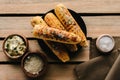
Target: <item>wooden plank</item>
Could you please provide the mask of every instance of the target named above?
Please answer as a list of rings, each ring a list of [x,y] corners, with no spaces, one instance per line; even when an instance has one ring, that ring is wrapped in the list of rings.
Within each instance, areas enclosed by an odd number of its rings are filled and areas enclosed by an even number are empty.
[[[86,16],[82,17],[85,22],[87,29],[87,36],[89,37],[93,37],[93,38],[97,37],[102,34],[105,33],[109,34],[113,36],[118,36],[120,35],[119,30],[120,32],[120,25],[119,20],[120,22],[120,16],[96,16],[92,17],[94,16],[90,17],[92,16],[87,17],[89,16]],[[33,37],[32,32],[31,34],[32,29],[33,28],[28,26],[31,26],[30,23],[29,24],[31,18],[27,17],[23,17],[23,20],[22,17],[0,17],[0,23],[5,22],[3,21],[7,21],[7,23],[1,24],[0,25],[1,26],[0,29],[1,27],[0,31],[0,35],[1,37],[5,37],[10,34],[13,33],[17,33],[25,35],[27,37]],[[7,26],[12,24],[11,23],[12,20],[12,23],[15,23],[16,21],[17,19],[17,21],[16,25],[12,26]],[[21,27],[19,26],[18,29],[20,29],[20,30],[16,30],[17,28],[17,24],[18,25],[22,25]],[[73,61],[79,61],[80,60],[75,58],[75,60],[73,58]],[[89,51],[89,49],[85,50],[82,51]],[[86,53],[90,53],[88,52],[83,52]],[[1,60],[2,58],[4,62],[4,60],[2,57]],[[50,60],[52,61],[51,58]],[[9,20],[11,19],[11,21]],[[27,27],[27,31],[26,29]],[[5,26],[7,27],[4,27]]]
[[[19,30],[23,30],[23,29],[27,30],[31,30],[32,28],[30,21],[32,18],[33,17],[25,17],[19,16],[21,17],[0,17],[0,30],[4,30],[2,29],[9,30],[7,29],[11,30],[15,29],[14,30],[16,29]]]
[[[38,1],[40,0],[33,0],[35,1],[31,0],[27,1],[29,0],[18,0],[20,1],[12,0],[14,1],[8,0],[0,0],[0,4],[7,4],[14,3],[12,4],[24,3],[24,4],[27,3],[25,4],[32,3],[41,3],[39,2],[44,3],[59,2],[64,2],[73,1],[75,0],[42,0]]]
[[[44,13],[54,8],[56,4],[57,5],[59,3],[63,3],[65,5],[69,8],[77,12],[82,13],[120,13],[119,4],[120,6],[120,0],[101,0],[103,1],[99,0],[89,0],[91,1],[87,0],[72,0],[68,1],[70,0],[65,1],[57,0],[56,1],[50,0],[51,1],[45,0],[46,1],[42,0],[43,1],[39,0],[41,1],[35,0],[34,1],[30,0],[31,1],[26,0],[22,1],[23,0],[17,1],[14,0],[10,1],[12,0],[7,0],[3,1],[1,0],[0,5],[1,5],[0,10],[0,14],[5,14],[18,13],[16,14],[24,13],[29,14]]]
[[[58,64],[53,64],[55,65],[50,65],[49,70],[45,77],[43,77],[43,80],[62,80],[60,79],[65,80],[76,80],[76,77],[73,70],[76,65],[77,64],[60,64],[62,65]]]
[[[87,36],[90,37],[97,37],[102,34],[105,33],[115,36],[119,36],[120,34],[120,16],[82,16],[83,19],[86,25],[87,29]],[[5,37],[10,34],[15,33],[19,33],[25,35],[27,37],[33,37],[32,32],[31,34],[32,30],[32,26],[30,24],[30,20],[32,17],[32,16],[30,17],[0,17],[0,35],[1,37]]]
[[[27,80],[27,78],[25,74],[23,72],[20,66],[21,65],[9,65],[5,64],[7,65],[0,64],[0,77],[1,75],[0,80],[17,80],[15,79],[20,80]]]
[[[49,54],[48,53],[46,54],[46,52],[45,51],[43,51],[43,49],[41,48],[41,45],[38,44],[37,40],[29,40],[29,50],[30,52],[36,52],[36,51],[40,51],[41,53],[43,53],[47,55],[47,57],[49,62],[60,62],[60,61],[56,60],[56,58],[50,56],[50,54],[53,55],[52,53],[50,53]],[[69,62],[83,62],[83,61],[88,61],[89,60],[89,53],[91,53],[89,52],[89,47],[83,48],[77,52],[77,54],[75,54],[75,56],[71,57],[71,60]],[[2,45],[0,45],[0,60],[1,62],[5,62],[5,61],[11,62],[11,59],[10,59],[3,53],[3,50],[2,50]],[[3,44],[3,41],[1,39],[0,44]],[[88,40],[89,44],[91,43]],[[46,49],[47,51],[48,49]],[[44,49],[45,50],[45,49]],[[70,54],[70,53],[69,54]]]
[[[94,37],[93,38],[97,37],[102,34],[109,34],[113,36],[120,36],[120,16],[95,16],[93,17],[83,17],[83,21],[84,20],[87,27],[87,31],[88,31],[87,35],[90,37]]]
[[[73,70],[76,65],[77,64],[49,64],[48,67],[48,69],[45,75],[40,77],[41,78],[35,79],[38,80],[57,80],[55,79],[60,80],[62,80],[60,79],[65,80],[76,80],[76,77]],[[1,77],[0,78],[0,80],[17,80],[15,79],[20,80],[31,80],[29,79],[28,78],[23,72],[20,66],[21,65],[12,65],[8,64],[4,65],[5,64],[0,64],[0,76],[3,76]]]
[[[22,30],[17,30],[19,29],[15,30],[14,31],[14,27],[12,30],[0,30],[0,37],[6,37],[11,34],[20,34],[25,36],[26,37],[32,38],[33,37],[32,30],[33,29],[29,30],[24,29]]]

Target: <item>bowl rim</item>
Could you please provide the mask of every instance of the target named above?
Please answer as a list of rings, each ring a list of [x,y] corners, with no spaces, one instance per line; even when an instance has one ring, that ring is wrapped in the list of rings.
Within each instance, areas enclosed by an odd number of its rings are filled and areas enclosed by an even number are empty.
[[[115,41],[113,37],[109,34],[103,34],[99,36],[96,41],[96,47],[97,47],[99,51],[106,53],[110,52],[114,49],[115,43]],[[103,37],[108,37],[112,39],[113,44],[111,49],[112,50],[106,51],[101,50],[98,43],[99,43],[99,40]]]
[[[25,55],[25,57],[24,55],[21,61],[21,67],[24,73],[29,77],[35,78],[36,77],[43,76],[41,75],[45,74],[46,70],[47,72],[48,61],[46,55],[38,51],[34,52],[27,52]],[[43,69],[38,73],[40,74],[32,74],[30,73],[25,70],[24,65],[25,59],[29,56],[31,55],[37,55],[43,60],[44,64]]]
[[[16,59],[21,58],[25,53],[26,55],[26,53],[28,50],[28,46],[29,46],[27,38],[23,35],[19,34],[11,34],[9,35],[4,39],[2,47],[3,48],[3,52],[4,52],[6,56],[12,59]],[[5,49],[5,44],[6,40],[11,36],[18,36],[22,38],[25,43],[26,47],[25,52],[24,51],[23,55],[17,56],[10,56],[6,50]]]

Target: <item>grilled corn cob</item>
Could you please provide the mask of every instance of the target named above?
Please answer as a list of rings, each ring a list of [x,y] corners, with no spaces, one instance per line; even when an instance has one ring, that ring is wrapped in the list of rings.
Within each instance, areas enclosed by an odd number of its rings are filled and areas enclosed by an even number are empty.
[[[45,21],[49,27],[51,27],[62,30],[65,30],[64,26],[63,26],[54,14],[50,12],[51,13],[47,13],[44,18]]]
[[[33,34],[36,38],[40,38],[41,39],[53,41],[62,43],[71,44],[78,44],[81,40],[81,38],[77,35],[76,34],[61,30],[57,29],[44,26],[40,25],[42,26],[38,25],[35,25],[34,29],[33,30]]]
[[[44,18],[45,21],[48,25],[49,26],[57,29],[64,30],[66,29],[64,27],[54,14],[50,12],[51,13],[47,13]],[[73,44],[75,45],[69,44],[65,44],[69,51],[70,50],[72,52],[74,52],[78,50],[77,45]]]
[[[55,13],[61,22],[64,26],[67,31],[72,32],[80,36],[81,38],[81,40],[80,45],[83,46],[88,46],[87,40],[83,32],[78,24],[72,16],[68,9],[62,4],[58,4],[55,8],[55,10],[54,8]]]
[[[69,61],[70,59],[68,53],[62,44],[50,41],[48,41],[44,40],[44,41],[46,44],[58,58],[63,62]],[[32,18],[31,23],[33,27],[37,24],[38,25],[44,26],[48,26],[43,20],[41,17],[37,16]]]
[[[31,20],[31,25],[34,27],[36,25],[48,26],[45,22],[40,16],[35,16],[37,17],[33,17]]]

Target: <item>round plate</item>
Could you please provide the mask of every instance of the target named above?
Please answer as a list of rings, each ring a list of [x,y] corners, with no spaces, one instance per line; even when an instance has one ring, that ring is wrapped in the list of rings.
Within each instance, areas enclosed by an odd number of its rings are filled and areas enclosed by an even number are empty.
[[[81,16],[79,16],[81,15],[77,13],[70,9],[68,9],[69,11],[72,15],[78,24],[81,28],[83,32],[85,35],[86,37],[87,35],[87,31],[86,26]],[[43,40],[38,39],[38,42],[47,55],[48,55],[53,58],[58,59],[52,52],[49,48],[44,42]],[[78,51],[77,51],[73,53],[69,52],[70,54],[69,53],[70,57],[71,58],[76,55],[74,54],[78,54],[80,51],[82,47],[79,45],[78,46]],[[51,12],[55,14],[54,11],[55,10],[51,10],[49,11],[42,16],[43,20],[44,18],[44,17],[47,13]]]

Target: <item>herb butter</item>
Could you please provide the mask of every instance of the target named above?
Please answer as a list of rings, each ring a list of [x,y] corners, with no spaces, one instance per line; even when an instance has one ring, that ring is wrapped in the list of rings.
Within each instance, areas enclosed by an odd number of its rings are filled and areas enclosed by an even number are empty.
[[[5,46],[4,47],[7,52],[10,56],[19,56],[24,54],[26,49],[26,44],[22,37],[21,37],[17,35],[13,35],[13,36],[8,37],[6,41],[5,42]]]

